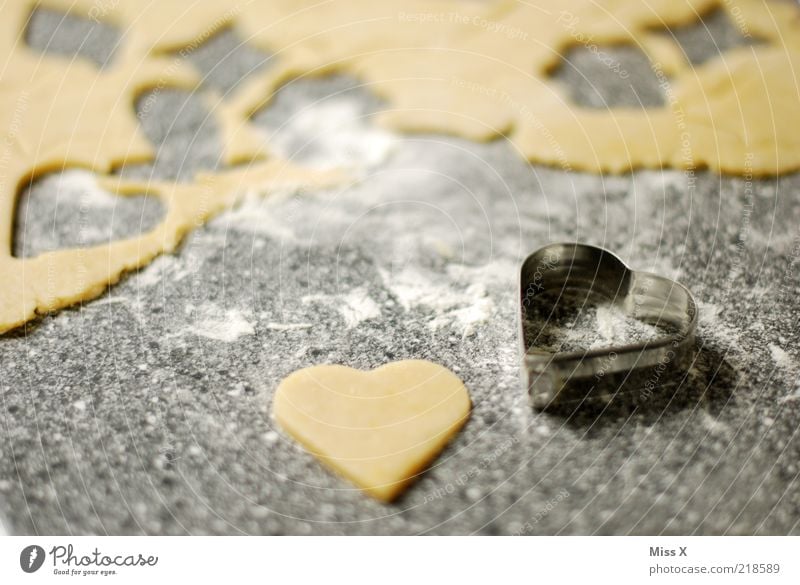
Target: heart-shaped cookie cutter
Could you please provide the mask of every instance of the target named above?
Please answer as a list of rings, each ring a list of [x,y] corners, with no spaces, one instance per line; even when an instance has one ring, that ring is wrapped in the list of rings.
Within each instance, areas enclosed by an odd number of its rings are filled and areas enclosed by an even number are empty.
[[[697,306],[689,290],[677,282],[655,274],[632,270],[617,255],[598,247],[575,243],[560,243],[546,246],[531,254],[522,265],[520,275],[520,338],[523,360],[523,382],[528,390],[531,404],[536,408],[546,408],[569,400],[574,394],[564,391],[568,386],[581,387],[584,398],[596,393],[611,380],[643,379],[631,374],[686,370],[692,360],[697,319]],[[551,303],[550,310],[569,291],[605,299],[628,316],[663,330],[664,334],[648,341],[577,351],[552,351],[537,347],[529,341],[526,332],[528,313],[534,303],[543,299]]]

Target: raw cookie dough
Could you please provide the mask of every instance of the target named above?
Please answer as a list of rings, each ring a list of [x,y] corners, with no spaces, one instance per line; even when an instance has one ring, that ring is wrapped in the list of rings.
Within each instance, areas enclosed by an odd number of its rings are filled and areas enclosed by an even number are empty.
[[[186,232],[237,201],[239,193],[252,188],[266,193],[285,181],[316,185],[331,182],[271,158],[248,169],[203,176],[191,185],[122,185],[114,190],[122,195],[136,188],[164,199],[169,211],[160,226],[140,237],[80,250],[66,249],[23,260],[11,257],[15,204],[19,192],[34,176],[78,166],[106,175],[126,162],[150,160],[155,154],[139,128],[133,102],[143,91],[175,86],[190,89],[198,86],[198,74],[170,51],[196,47],[225,26],[236,26],[248,42],[275,55],[268,66],[228,97],[207,93],[222,134],[226,164],[266,159],[268,147],[249,122],[249,115],[267,103],[284,82],[302,75],[351,74],[390,103],[378,121],[396,130],[447,133],[484,141],[504,135],[524,158],[569,169],[621,172],[640,167],[709,168],[749,176],[775,174],[800,169],[800,98],[796,83],[800,52],[800,10],[791,3],[767,3],[760,0],[540,0],[531,2],[440,0],[339,0],[323,3],[312,0],[273,0],[219,5],[195,0],[134,1],[48,0],[45,5],[113,24],[125,32],[114,60],[101,70],[84,61],[38,53],[23,42],[26,24],[38,0],[6,0],[0,20],[0,130],[4,135],[0,154],[0,334],[44,313],[98,296],[125,271],[141,267],[158,254],[172,250]],[[549,76],[571,46],[601,47],[610,43],[638,45],[649,56],[666,96],[663,108],[594,110],[577,107]],[[730,50],[695,69],[664,28],[689,24],[716,7],[724,9],[741,32],[759,40],[759,44]]]
[[[329,467],[350,480],[371,496],[387,503],[397,497],[444,447],[467,420],[471,406],[469,395],[461,380],[446,368],[425,360],[407,360],[389,364],[368,372],[337,365],[316,366],[297,371],[281,381],[274,398],[274,416],[283,429]]]

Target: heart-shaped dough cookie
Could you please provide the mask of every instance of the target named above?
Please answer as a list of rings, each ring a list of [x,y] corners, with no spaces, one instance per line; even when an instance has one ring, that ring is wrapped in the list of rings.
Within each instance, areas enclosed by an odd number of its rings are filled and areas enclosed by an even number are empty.
[[[392,363],[367,372],[337,365],[322,365],[299,370],[281,381],[274,398],[274,416],[283,429],[329,467],[353,482],[371,496],[387,502],[397,497],[444,447],[467,420],[471,406],[469,395],[461,380],[446,368],[425,360],[407,360]]]

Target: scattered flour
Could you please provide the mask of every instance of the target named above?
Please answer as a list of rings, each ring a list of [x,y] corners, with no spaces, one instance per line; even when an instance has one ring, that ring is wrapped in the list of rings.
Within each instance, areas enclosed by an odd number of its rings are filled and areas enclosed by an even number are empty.
[[[314,326],[310,323],[281,323],[271,322],[266,325],[267,330],[282,331],[289,331],[304,330],[312,328]]]
[[[85,170],[71,169],[54,176],[52,180],[56,181],[56,191],[61,201],[62,196],[83,208],[113,209],[120,201],[119,197],[100,188],[93,173]]]
[[[712,434],[716,436],[724,435],[730,431],[730,427],[718,418],[713,416],[705,409],[699,409],[702,416],[701,421],[704,427]]]
[[[385,286],[393,293],[403,308],[408,311],[416,306],[422,305],[434,307],[443,302],[446,295],[441,294],[441,287],[434,285],[427,276],[423,275],[419,270],[407,264],[398,270],[388,271],[381,269],[380,273]]]
[[[554,352],[565,351],[583,351],[652,340],[665,334],[657,327],[633,318],[618,306],[608,303],[590,306],[576,306],[565,309],[557,315],[549,315],[546,320],[533,319],[526,322],[526,336],[529,344],[545,350]]]
[[[472,303],[463,308],[446,311],[442,316],[438,316],[429,322],[429,326],[433,331],[451,325],[455,322],[461,331],[463,337],[468,337],[474,335],[477,331],[477,327],[488,320],[494,311],[494,302],[486,293],[481,285],[473,285],[474,289],[479,291]],[[466,291],[469,295],[470,288]]]
[[[380,317],[381,313],[380,308],[376,302],[371,298],[363,287],[358,287],[345,294],[329,296],[325,295],[309,295],[302,298],[301,302],[305,304],[316,303],[320,303],[330,305],[334,305],[345,320],[345,324],[348,329],[355,327],[364,321]]]
[[[768,346],[773,360],[778,367],[787,372],[791,373],[795,370],[795,365],[794,361],[788,353],[777,345],[769,344]]]
[[[783,397],[780,402],[800,400],[800,384],[798,384],[796,375],[797,367],[795,360],[784,350],[780,347],[774,344],[767,344],[770,351],[771,357],[776,366],[786,374],[789,379],[790,383],[794,385],[796,389]]]
[[[663,193],[670,189],[677,191],[686,190],[687,179],[686,175],[683,171],[666,169],[660,170],[642,170],[632,176],[642,184],[644,193],[652,198],[652,194]]]
[[[198,320],[189,328],[190,332],[200,336],[228,343],[235,341],[241,336],[254,335],[255,331],[252,323],[246,320],[240,311],[236,309],[230,309],[224,310],[214,304],[207,304],[197,309]]]
[[[248,192],[236,207],[223,213],[210,224],[212,228],[221,227],[225,229],[231,229],[241,232],[267,236],[282,241],[294,242],[296,237],[290,221],[281,221],[279,214],[282,205],[285,205],[282,197],[272,197],[266,198],[256,192]]]
[[[743,331],[728,325],[722,317],[720,306],[709,302],[697,301],[698,309],[698,330],[703,337],[715,339],[722,347],[739,353],[743,352],[741,339],[742,340]]]
[[[291,118],[272,138],[270,144],[281,155],[292,156],[297,136],[304,137],[306,149],[309,155],[302,163],[314,167],[327,169],[334,168],[371,168],[382,162],[391,151],[397,140],[394,134],[376,127],[362,113],[358,103],[353,100],[343,97],[314,103]]]
[[[461,266],[450,268],[446,276],[426,274],[412,266],[408,265],[396,272],[380,271],[384,284],[394,295],[402,307],[407,311],[417,308],[426,309],[434,313],[428,325],[434,331],[450,326],[459,331],[465,338],[475,334],[479,325],[487,321],[495,310],[494,302],[487,292],[486,283],[479,281],[464,285],[459,277],[471,269]]]
[[[166,275],[172,273],[174,274],[179,263],[175,257],[170,255],[161,255],[154,260],[145,268],[138,273],[137,278],[138,285],[144,287],[150,287],[158,284],[164,281]]]
[[[589,348],[594,348],[606,346],[620,339],[654,339],[663,333],[658,328],[631,317],[615,305],[598,306],[596,310],[597,329],[600,339],[591,344]]]
[[[491,283],[516,287],[517,283],[519,268],[519,264],[508,260],[497,260],[478,266],[470,266],[463,264],[450,264],[447,268],[448,275],[454,280],[464,282]]]
[[[122,296],[111,296],[109,293],[108,295],[82,307],[81,310],[90,310],[95,307],[101,307],[107,305],[129,303],[129,298]]]
[[[795,390],[782,398],[779,402],[796,401],[800,401],[800,384],[795,389]]]
[[[344,304],[339,309],[347,324],[348,328],[352,328],[365,320],[379,317],[381,313],[379,307],[375,301],[370,298],[365,290],[361,288],[357,288],[341,298]]]

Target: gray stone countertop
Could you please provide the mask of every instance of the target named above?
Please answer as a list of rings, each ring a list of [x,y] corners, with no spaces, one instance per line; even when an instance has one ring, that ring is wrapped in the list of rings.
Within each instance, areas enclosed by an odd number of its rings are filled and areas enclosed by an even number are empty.
[[[616,177],[585,174],[525,164],[502,139],[485,145],[435,135],[394,135],[371,123],[384,105],[352,79],[335,77],[291,82],[255,120],[279,152],[311,166],[341,165],[359,170],[361,181],[331,191],[252,198],[192,233],[178,251],[127,277],[101,298],[43,319],[0,339],[0,512],[7,532],[29,534],[695,534],[800,533],[800,386],[798,275],[800,271],[800,180],[797,175],[751,181],[704,172],[642,171]],[[521,259],[544,243],[575,239],[613,249],[635,268],[658,272],[689,284],[700,305],[698,357],[683,384],[662,389],[638,404],[556,414],[529,409],[518,375],[515,278]],[[414,486],[392,506],[376,503],[331,474],[277,429],[269,414],[272,395],[281,378],[299,368],[326,362],[368,368],[404,358],[425,358],[447,366],[464,379],[475,407],[464,430]],[[163,210],[147,198],[118,199],[97,189],[89,172],[70,170],[41,179],[21,197],[14,253],[21,256],[132,235],[155,225]],[[216,128],[199,95],[165,89],[147,98],[141,124],[160,151],[155,164],[122,170],[131,175],[187,179],[196,168],[216,168],[220,152]],[[631,75],[625,82],[608,72],[588,50],[576,49],[556,74],[580,104],[592,106],[661,103],[658,85],[644,57],[633,49],[608,48]],[[27,36],[34,47],[104,62],[118,32],[39,9]],[[228,90],[251,69],[269,66],[269,57],[249,48],[230,30],[215,37],[189,57],[217,89]],[[741,42],[723,15],[678,33],[693,60],[711,58],[715,50]],[[600,325],[585,334],[616,335]]]

